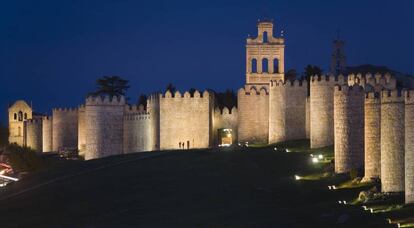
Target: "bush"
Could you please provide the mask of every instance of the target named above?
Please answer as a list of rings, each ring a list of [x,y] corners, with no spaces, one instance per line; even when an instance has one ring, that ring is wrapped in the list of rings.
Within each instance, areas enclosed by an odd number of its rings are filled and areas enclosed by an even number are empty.
[[[11,144],[6,147],[6,152],[8,156],[10,164],[15,171],[34,171],[39,169],[43,167],[44,165],[44,160],[33,150],[27,147],[23,147],[19,146],[16,144]]]

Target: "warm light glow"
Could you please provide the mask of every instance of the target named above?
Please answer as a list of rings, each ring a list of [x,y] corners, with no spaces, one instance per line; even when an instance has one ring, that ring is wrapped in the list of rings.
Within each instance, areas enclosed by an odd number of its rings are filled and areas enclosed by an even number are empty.
[[[300,180],[301,178],[301,177],[297,175],[293,176],[295,177],[295,180]]]
[[[323,155],[318,155],[319,160],[320,159],[323,159]]]
[[[0,177],[8,180],[17,181],[20,179],[16,178],[15,178],[7,176],[0,174]]]
[[[290,150],[288,149],[286,149],[286,152],[290,152]]]
[[[312,162],[314,163],[318,163],[319,159],[318,161],[318,158],[314,157],[313,159],[312,157]]]

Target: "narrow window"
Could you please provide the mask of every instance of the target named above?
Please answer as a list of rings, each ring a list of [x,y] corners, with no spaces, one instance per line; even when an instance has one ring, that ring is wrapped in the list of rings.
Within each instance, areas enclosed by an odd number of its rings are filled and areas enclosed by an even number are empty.
[[[279,63],[278,59],[275,58],[273,61],[273,72],[275,73],[279,73]]]
[[[265,30],[265,32],[263,32],[263,43],[268,43],[268,34]]]
[[[256,59],[252,59],[251,64],[252,69],[251,67],[251,73],[257,73],[257,60]]]
[[[267,72],[265,73],[269,72],[268,65],[268,59],[264,58],[262,60],[262,72]]]
[[[17,113],[14,113],[14,120],[17,120]]]
[[[18,113],[18,121],[23,121],[23,114],[20,110]]]
[[[27,120],[27,113],[24,113],[24,119]]]

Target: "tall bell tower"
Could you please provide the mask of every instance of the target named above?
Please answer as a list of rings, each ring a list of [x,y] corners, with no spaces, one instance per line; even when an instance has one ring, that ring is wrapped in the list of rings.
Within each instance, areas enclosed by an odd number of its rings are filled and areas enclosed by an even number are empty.
[[[257,24],[258,32],[257,37],[248,37],[246,47],[246,86],[266,87],[267,89],[271,80],[284,80],[284,52],[285,46],[283,37],[274,37],[273,34],[274,26],[273,21],[265,20],[267,21],[259,21]]]

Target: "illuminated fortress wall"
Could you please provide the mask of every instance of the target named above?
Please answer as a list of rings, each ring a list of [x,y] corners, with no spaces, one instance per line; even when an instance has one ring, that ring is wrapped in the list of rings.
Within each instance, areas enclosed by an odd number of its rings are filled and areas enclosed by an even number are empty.
[[[100,158],[123,153],[123,124],[125,103],[125,99],[123,96],[119,97],[111,97],[106,96],[103,98],[99,96],[97,97],[89,97],[86,99],[85,112],[85,128],[86,140],[85,160]]]
[[[160,96],[160,150],[176,149],[180,149],[180,142],[185,144],[185,148],[209,148],[212,144],[212,121],[213,115],[214,95],[205,90],[201,95],[197,90],[192,97],[188,91],[182,94],[178,91],[175,92],[174,97],[168,90],[164,95]]]
[[[374,92],[370,92],[366,94],[364,109],[365,115],[364,139],[365,165],[365,174],[364,179],[368,181],[373,178],[379,178],[381,174],[381,135],[381,107],[380,94]]]
[[[24,122],[26,142],[26,146],[29,147],[37,152],[42,152],[43,149],[42,144],[42,119],[29,119]]]
[[[213,143],[214,145],[218,145],[218,136],[219,138],[218,131],[220,129],[231,129],[232,131],[232,137],[233,143],[237,143],[237,139],[238,119],[238,111],[236,107],[234,107],[230,110],[226,107],[222,108],[224,109],[215,108],[214,112],[213,125],[213,137],[214,141]]]
[[[244,88],[239,89],[238,94],[238,141],[242,143],[268,143],[269,119],[269,95],[265,88],[261,88],[258,92],[253,86],[249,91]]]
[[[151,125],[153,123],[151,119],[152,117],[149,112],[145,111],[143,106],[137,106],[135,105],[131,106],[127,105],[125,109],[124,119],[123,134],[123,153],[130,153],[148,151],[154,150],[155,141],[152,132],[153,129]]]
[[[346,173],[355,170],[363,169],[364,165],[364,92],[363,87],[356,84],[354,86],[342,85],[335,86],[334,93],[334,140],[335,162],[335,173]]]
[[[410,90],[405,92],[405,147],[405,203],[414,203],[414,90]]]
[[[383,192],[400,192],[404,191],[404,172],[405,128],[404,124],[405,120],[405,111],[404,98],[399,91],[395,90],[390,91],[386,90],[381,92],[381,184]]]
[[[296,81],[278,81],[280,82],[272,81],[270,85],[269,98],[269,143],[276,143],[289,140],[306,139],[306,112],[307,82],[295,80]]]
[[[53,151],[58,151],[62,148],[78,148],[78,109],[56,108],[52,110],[53,114],[53,118],[52,122],[53,126],[52,133],[52,141]]]

